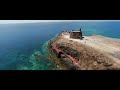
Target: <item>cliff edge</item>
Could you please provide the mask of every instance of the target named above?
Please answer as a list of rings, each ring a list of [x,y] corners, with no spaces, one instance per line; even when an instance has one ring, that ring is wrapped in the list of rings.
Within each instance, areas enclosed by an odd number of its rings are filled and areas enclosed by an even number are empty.
[[[120,68],[120,39],[111,38],[102,36],[100,35],[84,36],[82,40],[80,39],[76,39],[70,38],[70,31],[64,31],[60,33],[59,33],[57,37],[49,42],[48,46],[49,50],[53,52],[56,56],[56,57],[60,58],[61,62],[66,65],[69,69],[86,70],[119,70]]]

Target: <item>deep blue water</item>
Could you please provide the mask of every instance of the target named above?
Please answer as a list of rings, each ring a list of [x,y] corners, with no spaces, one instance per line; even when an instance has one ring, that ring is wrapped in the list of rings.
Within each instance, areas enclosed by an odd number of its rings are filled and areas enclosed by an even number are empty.
[[[78,29],[81,27],[84,35],[98,34],[114,38],[120,38],[120,21],[112,21],[114,22],[107,21],[103,22],[101,21],[99,22],[93,21],[89,22],[70,22],[44,23],[18,24],[1,24],[0,27],[0,69],[3,70],[20,70],[24,69],[29,70],[47,70],[55,68],[55,64],[52,60],[48,60],[44,58],[41,58],[41,59],[37,64],[34,60],[32,55],[37,52],[43,54],[47,53],[46,52],[45,43],[52,38],[61,31],[65,30]]]

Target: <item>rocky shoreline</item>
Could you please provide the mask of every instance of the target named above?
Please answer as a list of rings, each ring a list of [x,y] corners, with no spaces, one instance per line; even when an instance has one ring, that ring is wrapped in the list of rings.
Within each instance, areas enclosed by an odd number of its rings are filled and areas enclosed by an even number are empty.
[[[62,63],[60,59],[58,58],[57,57],[55,53],[52,49],[51,44],[56,38],[55,38],[51,40],[50,40],[47,46],[49,57],[50,59],[55,61],[57,66],[58,70],[68,70],[66,66]]]
[[[119,57],[114,59],[113,56],[109,56],[111,55],[94,47],[90,46],[88,42],[89,38],[90,37],[85,37],[85,39],[81,41],[80,42],[80,43],[75,40],[67,38],[65,37],[69,36],[69,31],[64,31],[60,33],[59,33],[57,37],[49,41],[48,46],[47,46],[50,56],[51,59],[56,61],[59,67],[61,67],[61,70],[120,70],[120,66]],[[56,52],[53,50],[52,45],[52,44],[54,41],[57,47],[58,47],[66,53],[68,54],[77,60],[78,60],[78,63],[79,67],[72,63],[74,62],[71,62],[71,60],[63,55],[63,56],[60,57],[62,58],[58,58]],[[105,37],[101,38],[102,37],[98,38],[101,40],[106,40],[106,38]],[[91,45],[95,45],[94,44],[95,43],[97,42],[91,42],[89,43],[94,43]],[[120,53],[117,53],[116,57],[120,55]],[[98,36],[97,37],[96,35],[95,40],[97,40]],[[99,43],[102,45],[102,42]],[[84,42],[84,43],[81,42],[85,41]],[[112,43],[112,38],[111,41]],[[86,42],[85,40],[86,38]],[[103,48],[102,46],[101,48]],[[117,48],[116,50],[118,50]],[[109,46],[109,43],[108,44]],[[99,47],[99,44],[98,45]],[[106,45],[107,47],[107,44]]]

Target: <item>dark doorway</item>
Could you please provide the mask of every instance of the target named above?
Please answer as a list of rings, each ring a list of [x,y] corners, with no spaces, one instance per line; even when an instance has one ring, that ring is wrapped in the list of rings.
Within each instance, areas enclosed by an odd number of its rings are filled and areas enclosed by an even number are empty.
[[[61,55],[64,53],[60,52],[58,54],[58,58],[61,58]]]

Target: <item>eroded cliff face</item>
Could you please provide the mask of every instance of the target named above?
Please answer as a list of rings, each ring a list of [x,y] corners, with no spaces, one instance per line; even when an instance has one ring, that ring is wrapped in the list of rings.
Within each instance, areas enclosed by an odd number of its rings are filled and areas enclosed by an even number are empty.
[[[67,43],[68,42],[63,42],[65,43],[64,45],[62,41],[62,45],[61,43],[57,44],[58,46],[68,54],[69,54],[75,58],[79,61],[80,69],[83,70],[90,70],[105,69],[117,69],[118,67],[109,57],[102,53],[92,48],[80,45]]]
[[[111,56],[106,53],[99,50],[88,45],[82,44],[78,42],[76,42],[73,40],[67,39],[64,37],[66,35],[70,33],[65,32],[60,34],[59,35],[59,36],[55,38],[56,40],[55,44],[62,50],[73,57],[78,60],[79,68],[75,68],[73,67],[74,69],[81,70],[119,70],[120,68],[120,63],[115,61]],[[71,59],[67,59],[65,62],[66,57],[65,59],[63,58],[60,59],[64,59],[64,63],[63,64],[67,62],[69,62],[68,64],[67,63],[68,66],[66,67],[70,67],[68,68],[72,67],[72,65],[72,62],[70,63],[70,60]],[[51,44],[52,43],[49,43],[49,47]],[[50,41],[53,42],[54,42],[54,40]],[[71,64],[71,65],[69,65],[68,65],[69,64],[70,64]],[[64,34],[64,36],[62,35]]]

